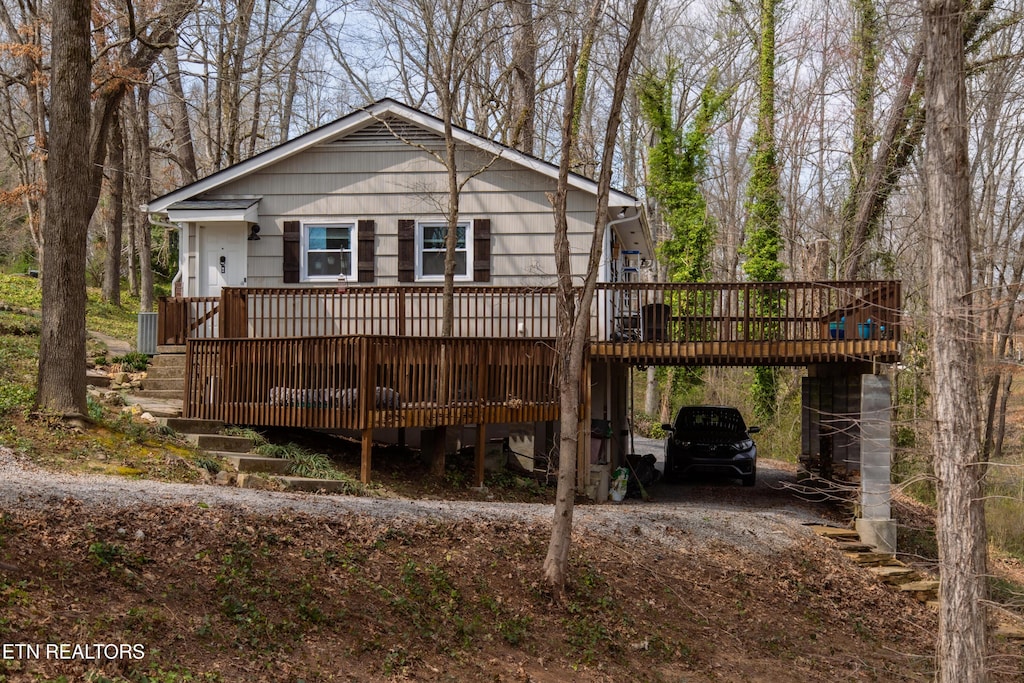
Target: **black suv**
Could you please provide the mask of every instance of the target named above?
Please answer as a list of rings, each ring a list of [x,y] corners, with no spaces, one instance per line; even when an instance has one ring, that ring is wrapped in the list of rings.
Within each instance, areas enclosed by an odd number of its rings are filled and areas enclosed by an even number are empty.
[[[711,406],[689,406],[681,408],[674,423],[662,425],[669,435],[666,443],[664,473],[668,480],[677,481],[690,472],[702,472],[720,473],[740,478],[744,486],[754,486],[756,479],[756,447],[750,436],[761,430],[757,427],[747,427],[740,412],[735,407]]]

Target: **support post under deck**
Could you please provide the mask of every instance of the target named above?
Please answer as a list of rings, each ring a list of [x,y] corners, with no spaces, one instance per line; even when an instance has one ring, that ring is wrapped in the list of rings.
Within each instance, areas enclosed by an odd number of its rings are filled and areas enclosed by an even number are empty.
[[[369,427],[362,430],[361,449],[361,458],[360,479],[362,483],[366,484],[370,483],[371,477],[371,465],[373,438],[373,428]]]
[[[856,520],[856,528],[863,542],[874,546],[881,552],[896,552],[896,523],[891,514],[891,405],[890,382],[887,376],[870,374],[861,376],[860,452],[861,456],[860,517]]]

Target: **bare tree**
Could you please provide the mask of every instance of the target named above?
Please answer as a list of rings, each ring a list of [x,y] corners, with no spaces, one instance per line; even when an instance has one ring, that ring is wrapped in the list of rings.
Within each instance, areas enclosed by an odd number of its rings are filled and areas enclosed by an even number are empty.
[[[86,413],[85,370],[85,263],[87,230],[95,199],[90,200],[91,173],[82,167],[90,158],[90,0],[66,0],[53,4],[52,76],[50,90],[50,130],[46,175],[50,208],[42,225],[45,244],[42,278],[42,305],[37,402],[40,407],[74,419],[81,419]]]
[[[973,341],[974,311],[972,301],[971,228],[964,43],[964,9],[961,0],[927,0],[922,3],[924,32],[926,125],[925,174],[931,261],[929,286],[935,425],[935,469],[938,501],[937,532],[940,568],[940,602],[937,647],[938,681],[983,683],[986,679],[987,632],[984,601],[987,551],[982,488],[981,435],[979,430],[977,349]]]
[[[121,290],[120,286],[122,255],[122,237],[124,230],[125,149],[120,115],[115,113],[110,127],[108,149],[108,189],[111,211],[106,227],[105,258],[102,291],[103,300],[116,306],[121,306]]]
[[[638,0],[635,5],[616,70],[603,146],[595,210],[595,221],[586,272],[583,276],[583,286],[577,298],[570,261],[567,214],[568,178],[574,143],[573,129],[576,109],[574,105],[578,90],[574,77],[577,68],[574,51],[566,65],[566,74],[562,150],[557,189],[552,201],[555,221],[555,251],[557,270],[557,331],[556,348],[561,361],[558,373],[560,405],[559,465],[554,516],[548,550],[543,567],[545,581],[557,597],[563,594],[567,575],[575,494],[576,458],[579,436],[580,385],[585,347],[589,332],[590,310],[596,285],[607,224],[607,210],[611,186],[612,172],[623,99],[647,6],[647,0]]]

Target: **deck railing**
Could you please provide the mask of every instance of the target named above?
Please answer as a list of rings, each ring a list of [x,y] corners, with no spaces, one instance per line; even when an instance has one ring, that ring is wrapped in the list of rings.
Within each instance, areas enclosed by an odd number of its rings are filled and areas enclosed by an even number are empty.
[[[544,340],[468,338],[453,339],[363,336],[355,337],[330,336],[270,339],[196,339],[188,344],[184,413],[187,417],[222,420],[229,423],[303,427],[329,430],[537,421],[556,419],[558,399],[553,373],[558,361],[552,345]]]
[[[901,299],[900,282],[891,281],[739,283],[622,283],[598,285],[591,314],[591,341],[617,343],[726,341],[730,342],[793,341],[899,340]],[[443,294],[442,287],[346,287],[334,289],[224,288],[221,298],[161,299],[161,339],[210,338],[268,338],[322,336],[371,335],[410,337],[438,337],[441,333]],[[556,290],[551,288],[457,286],[454,291],[454,337],[523,338],[553,338],[556,334]]]
[[[217,297],[161,297],[158,301],[158,345],[184,345],[187,339],[219,337],[218,322],[218,315],[221,299]]]
[[[604,317],[611,322],[606,335],[597,337],[597,341],[633,341],[676,342],[731,341],[739,342],[788,341],[899,340],[901,301],[900,283],[895,281],[851,281],[845,282],[704,283],[628,283],[599,285],[597,301],[604,301],[607,311]]]

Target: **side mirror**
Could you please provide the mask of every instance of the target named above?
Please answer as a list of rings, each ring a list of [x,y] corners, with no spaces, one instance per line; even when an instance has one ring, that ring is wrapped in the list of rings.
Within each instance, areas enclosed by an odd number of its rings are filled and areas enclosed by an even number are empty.
[[[674,429],[671,424],[662,424],[661,426],[664,431],[668,432],[672,432],[675,430]]]
[[[755,426],[748,428],[747,433],[750,434],[755,434],[761,431],[761,428],[758,426]]]

